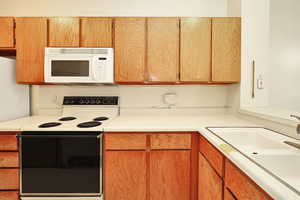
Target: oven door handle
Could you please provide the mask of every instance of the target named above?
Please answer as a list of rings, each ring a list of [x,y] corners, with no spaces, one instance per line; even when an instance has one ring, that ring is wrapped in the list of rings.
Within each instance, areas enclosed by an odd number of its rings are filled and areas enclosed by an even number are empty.
[[[101,135],[18,135],[15,137],[20,138],[99,138],[97,139],[101,138]]]

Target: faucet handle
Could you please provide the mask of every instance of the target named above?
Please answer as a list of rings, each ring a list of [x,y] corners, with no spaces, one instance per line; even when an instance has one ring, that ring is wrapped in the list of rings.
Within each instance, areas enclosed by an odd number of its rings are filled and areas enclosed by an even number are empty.
[[[290,117],[294,118],[300,121],[300,117],[296,115],[290,115]]]

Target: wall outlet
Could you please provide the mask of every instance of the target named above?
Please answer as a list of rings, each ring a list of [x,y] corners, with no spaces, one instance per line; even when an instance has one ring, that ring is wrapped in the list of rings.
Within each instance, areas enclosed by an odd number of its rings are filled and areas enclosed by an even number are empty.
[[[264,81],[261,75],[260,75],[258,79],[257,80],[257,89],[264,89]]]

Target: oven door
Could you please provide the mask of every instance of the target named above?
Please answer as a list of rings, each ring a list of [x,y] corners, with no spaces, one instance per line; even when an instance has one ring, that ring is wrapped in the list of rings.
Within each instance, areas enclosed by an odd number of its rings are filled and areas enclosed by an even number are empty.
[[[54,55],[50,56],[45,56],[45,82],[64,83],[93,83],[97,81],[96,74],[94,70],[94,60],[93,56],[85,55],[79,55],[75,56],[67,55]]]
[[[20,181],[21,191],[20,189],[21,196],[95,196],[101,196],[102,194],[102,140],[101,135],[97,136],[98,133],[91,132],[91,133],[84,132],[80,133],[68,132],[53,132],[49,133],[39,132],[23,132],[20,137],[21,163]]]

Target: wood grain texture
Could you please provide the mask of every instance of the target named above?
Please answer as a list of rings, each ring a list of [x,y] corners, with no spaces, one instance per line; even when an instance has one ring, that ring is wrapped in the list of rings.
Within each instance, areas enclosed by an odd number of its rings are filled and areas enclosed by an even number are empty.
[[[200,136],[200,141],[199,145],[200,151],[209,162],[211,165],[216,171],[220,177],[223,177],[224,175],[224,156],[211,144],[202,136]]]
[[[147,63],[148,77],[148,81],[153,82],[175,82],[179,81],[179,18],[148,18],[147,25],[147,32],[148,36],[147,45]]]
[[[16,18],[16,38],[17,60],[17,68],[16,73],[17,79],[16,77],[18,83],[44,83],[44,52],[47,45],[47,18]]]
[[[198,195],[198,200],[222,200],[223,182],[222,180],[215,171],[210,165],[209,163],[201,153],[199,153],[199,170],[198,175],[199,173],[198,191],[199,197]]]
[[[105,183],[104,188],[105,200],[146,200],[146,152],[137,152],[113,151],[105,152]]]
[[[228,188],[225,188],[224,191],[224,200],[237,200],[236,196],[235,198],[234,196]]]
[[[81,26],[80,45],[82,47],[112,47],[112,18],[95,17],[92,17],[88,18],[81,18]]]
[[[258,186],[248,177],[239,169],[235,166],[230,161],[226,159],[225,166],[225,186],[230,189],[230,190],[234,195],[237,199],[248,200],[268,200],[273,199],[267,194]]]
[[[15,190],[19,189],[19,169],[0,169],[0,190]]]
[[[80,23],[79,18],[75,17],[52,17],[54,18],[49,18],[49,46],[52,47],[79,47],[80,33]]]
[[[0,151],[17,151],[18,149],[18,142],[16,136],[17,135],[0,135]]]
[[[150,152],[150,200],[173,200],[177,199],[184,200],[190,200],[190,155],[191,157],[190,151],[156,151]]]
[[[191,149],[191,146],[192,138],[191,134],[182,134],[184,133],[177,134],[173,134],[169,133],[171,134],[152,134],[151,137],[151,144],[150,148],[153,149]]]
[[[105,143],[105,149],[108,150],[142,150],[146,149],[146,134],[136,134],[130,133],[128,134],[106,134],[105,137],[104,141]]]
[[[11,17],[0,17],[0,47],[14,47],[14,19]]]
[[[19,195],[18,191],[0,191],[0,200],[19,200]]]
[[[115,27],[114,32],[115,59],[115,82],[143,82],[145,79],[145,66],[146,44],[146,23],[145,18],[116,18],[114,26]]]
[[[241,22],[240,18],[213,18],[212,21],[212,81],[221,82],[240,82],[241,62]]]
[[[10,167],[14,167],[18,168],[19,166],[19,153],[17,152],[0,152],[0,168]]]
[[[181,19],[180,50],[180,65],[181,63],[180,72],[180,81],[184,81],[188,82],[193,81],[210,81],[211,71],[211,18],[183,18]]]

